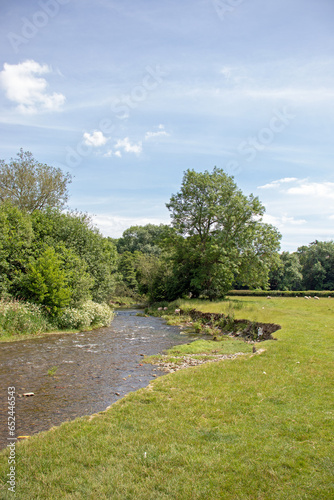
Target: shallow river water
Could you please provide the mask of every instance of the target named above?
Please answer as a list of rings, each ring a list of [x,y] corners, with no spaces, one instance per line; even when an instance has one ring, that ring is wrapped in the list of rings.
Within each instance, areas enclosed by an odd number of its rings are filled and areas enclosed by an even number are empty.
[[[146,364],[141,365],[143,355],[156,354],[175,345],[190,342],[194,337],[181,333],[178,327],[168,326],[159,318],[137,316],[137,310],[119,310],[110,326],[93,331],[74,334],[53,334],[40,338],[0,344],[1,407],[0,412],[0,449],[8,444],[7,413],[7,387],[12,386],[16,387],[16,436],[33,434],[50,428],[67,420],[101,411],[121,397],[130,392],[146,386],[156,376],[164,374],[153,365]],[[18,396],[30,392],[35,393],[32,397]],[[57,367],[53,375],[47,374],[53,367]]]

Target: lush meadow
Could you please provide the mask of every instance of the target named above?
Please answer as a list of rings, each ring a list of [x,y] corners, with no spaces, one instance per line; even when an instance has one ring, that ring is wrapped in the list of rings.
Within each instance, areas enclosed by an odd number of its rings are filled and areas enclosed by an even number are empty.
[[[93,416],[81,418],[19,443],[16,448],[16,498],[29,499],[176,499],[226,499],[241,500],[330,499],[334,497],[333,474],[333,414],[334,299],[307,300],[300,298],[233,297],[228,302],[184,301],[179,305],[193,307],[208,312],[224,312],[239,318],[280,324],[282,328],[273,335],[278,339],[263,342],[255,347],[265,349],[261,354],[249,352],[247,343],[244,355],[236,358],[184,369],[157,379],[149,387],[131,394],[114,404],[109,410]],[[8,457],[6,452],[1,452],[1,499],[14,497],[7,489]],[[212,348],[231,352],[230,339],[212,343]]]

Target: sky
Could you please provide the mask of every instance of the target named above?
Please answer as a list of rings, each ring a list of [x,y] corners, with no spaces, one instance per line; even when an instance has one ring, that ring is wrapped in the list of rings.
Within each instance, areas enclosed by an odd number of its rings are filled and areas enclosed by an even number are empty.
[[[133,225],[170,223],[169,213],[165,205],[179,190],[185,170],[210,171],[216,166],[234,177],[236,183],[245,195],[255,194],[266,208],[264,221],[275,225],[282,234],[281,251],[293,251],[316,240],[333,240],[334,212],[334,29],[334,1],[330,0],[168,0],[0,0],[0,158],[9,161],[21,149],[31,152],[37,161],[51,165],[71,174],[69,207],[92,214],[94,221],[104,235],[119,238],[124,230]]]

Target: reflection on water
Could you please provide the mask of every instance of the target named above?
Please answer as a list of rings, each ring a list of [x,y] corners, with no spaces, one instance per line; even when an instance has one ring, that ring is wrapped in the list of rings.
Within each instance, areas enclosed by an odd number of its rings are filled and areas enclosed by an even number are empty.
[[[90,332],[71,334],[56,334],[34,339],[0,344],[1,407],[0,412],[0,448],[7,446],[7,387],[15,386],[17,395],[28,392],[34,392],[34,397],[16,397],[16,435],[29,435],[42,431],[67,420],[101,411],[127,393],[146,386],[154,376],[164,374],[151,365],[140,366],[142,355],[151,355],[162,351],[174,345],[188,342],[190,337],[180,333],[179,328],[167,325],[159,318],[136,316],[137,310],[124,310],[117,312],[111,326]],[[48,371],[57,366],[53,376],[48,375]]]

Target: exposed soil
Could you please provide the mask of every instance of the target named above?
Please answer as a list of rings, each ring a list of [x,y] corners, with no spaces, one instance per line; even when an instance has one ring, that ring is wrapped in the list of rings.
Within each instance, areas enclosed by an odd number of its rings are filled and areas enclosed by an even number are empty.
[[[259,342],[271,339],[272,340],[276,340],[271,334],[282,328],[279,324],[254,322],[244,319],[234,319],[227,315],[216,313],[204,313],[194,309],[186,313],[195,321],[199,320],[204,324],[216,328],[221,331],[222,334],[228,334],[237,337],[242,337],[246,340],[255,342]],[[184,314],[184,311],[180,310],[180,314]]]

